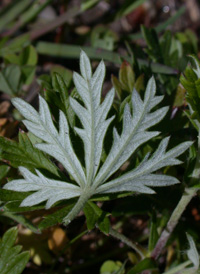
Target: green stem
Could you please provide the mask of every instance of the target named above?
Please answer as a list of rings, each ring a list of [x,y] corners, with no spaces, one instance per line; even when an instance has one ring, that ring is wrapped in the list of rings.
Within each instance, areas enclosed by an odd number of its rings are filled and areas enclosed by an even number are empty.
[[[170,236],[177,224],[187,206],[196,194],[198,190],[198,188],[186,188],[184,193],[178,204],[172,214],[169,220],[165,229],[162,233],[151,255],[152,258],[156,260],[160,255],[168,240]],[[194,185],[197,180],[199,180],[200,176],[200,131],[199,129],[198,140],[198,149],[196,161],[195,165],[190,182],[191,185]]]
[[[124,235],[122,234],[110,227],[109,234],[110,235],[124,243],[128,246],[130,247],[140,255],[141,259],[144,259],[145,258],[145,254],[146,252],[143,247],[139,245],[139,244],[135,242],[135,243],[133,242]]]

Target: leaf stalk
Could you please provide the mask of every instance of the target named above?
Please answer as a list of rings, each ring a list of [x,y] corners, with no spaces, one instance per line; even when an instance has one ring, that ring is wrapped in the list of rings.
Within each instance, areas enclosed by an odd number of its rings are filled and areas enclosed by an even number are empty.
[[[92,195],[92,194],[88,189],[84,189],[86,190],[82,193],[77,202],[70,212],[68,214],[63,220],[63,224],[67,226],[68,225],[69,225],[74,218],[78,215],[83,208],[86,203]]]
[[[124,243],[138,253],[142,260],[143,259],[145,258],[145,254],[146,252],[143,247],[138,244],[139,243],[133,242],[124,235],[120,233],[116,230],[110,227],[109,234],[110,235]]]
[[[165,229],[162,233],[151,255],[151,257],[155,260],[159,257],[169,238],[186,208],[199,189],[200,188],[186,188],[184,193],[182,197],[177,205],[170,218]],[[199,128],[198,141],[198,148],[195,166],[193,171],[191,180],[190,181],[190,185],[194,185],[194,184],[200,177],[200,130]]]

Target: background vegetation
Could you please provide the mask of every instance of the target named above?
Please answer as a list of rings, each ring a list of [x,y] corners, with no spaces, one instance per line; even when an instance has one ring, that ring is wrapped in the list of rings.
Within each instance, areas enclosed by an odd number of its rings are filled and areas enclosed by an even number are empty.
[[[116,90],[116,95],[113,108],[120,124],[125,103],[129,101],[133,87],[143,96],[147,82],[153,74],[157,85],[157,95],[165,95],[161,105],[170,107],[167,115],[157,128],[162,132],[160,136],[142,147],[137,153],[137,157],[131,160],[131,165],[136,165],[149,152],[154,151],[161,139],[172,135],[170,145],[172,147],[184,141],[192,140],[194,142],[189,151],[180,157],[184,164],[177,167],[168,167],[161,171],[165,174],[172,175],[179,179],[181,184],[165,188],[156,188],[156,195],[131,195],[107,201],[96,201],[100,211],[95,212],[100,230],[88,222],[82,212],[67,228],[60,223],[66,212],[66,203],[50,210],[44,210],[44,205],[38,206],[34,212],[26,208],[19,208],[20,202],[25,196],[0,189],[0,265],[1,273],[76,273],[122,273],[147,273],[145,269],[150,269],[151,273],[184,273],[182,272],[167,272],[187,261],[189,257],[187,251],[193,243],[186,231],[192,236],[198,251],[200,247],[200,206],[198,194],[190,201],[157,261],[150,259],[150,254],[153,250],[174,209],[183,195],[185,188],[192,185],[198,186],[200,182],[191,180],[198,151],[196,142],[199,129],[198,124],[200,113],[199,109],[200,95],[198,78],[188,63],[195,66],[195,62],[189,55],[199,56],[199,33],[200,3],[195,0],[186,1],[164,0],[107,1],[91,0],[82,1],[76,0],[67,1],[63,0],[1,0],[0,5],[0,158],[0,170],[1,188],[9,180],[20,177],[17,167],[22,165],[30,169],[39,168],[56,173],[54,165],[41,154],[35,152],[33,146],[37,141],[36,137],[28,133],[21,122],[22,117],[9,101],[14,97],[21,97],[38,109],[38,94],[42,95],[47,101],[55,118],[58,117],[58,107],[70,116],[70,125],[74,124],[74,117],[70,109],[67,96],[55,82],[55,73],[61,75],[65,81],[66,88],[71,96],[77,96],[72,79],[72,71],[79,71],[79,55],[82,48],[92,60],[92,65],[94,69],[102,58],[106,64],[107,70],[103,93],[104,97],[113,84]],[[114,238],[120,238],[108,231],[109,222],[114,229],[146,249],[147,257],[141,264],[141,259],[131,247]],[[98,215],[104,214],[106,218],[101,222]],[[193,116],[189,111],[188,102],[194,111]]]

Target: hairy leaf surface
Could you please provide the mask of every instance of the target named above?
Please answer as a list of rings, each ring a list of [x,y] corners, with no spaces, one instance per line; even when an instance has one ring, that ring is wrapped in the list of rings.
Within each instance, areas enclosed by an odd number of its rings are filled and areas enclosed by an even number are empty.
[[[57,202],[75,197],[79,197],[78,201],[72,209],[64,219],[66,225],[77,215],[91,197],[96,194],[124,192],[132,191],[142,193],[154,193],[151,187],[169,186],[178,183],[177,179],[171,176],[153,173],[166,166],[179,164],[180,162],[176,157],[183,153],[191,144],[191,142],[185,142],[170,150],[166,151],[169,140],[168,136],[162,141],[152,156],[147,155],[138,166],[120,176],[113,179],[111,176],[124,164],[141,145],[159,134],[159,131],[149,131],[150,128],[160,122],[166,114],[168,107],[155,108],[162,100],[164,96],[155,96],[156,90],[155,82],[153,78],[149,80],[143,100],[135,89],[132,93],[131,106],[127,103],[124,109],[122,123],[122,130],[120,134],[114,126],[113,131],[113,140],[112,145],[105,161],[101,164],[101,157],[105,140],[105,136],[114,118],[109,114],[114,100],[114,88],[109,91],[103,101],[101,99],[101,94],[105,73],[105,64],[101,62],[93,75],[90,62],[86,54],[81,51],[80,64],[81,75],[75,72],[73,77],[76,89],[82,101],[70,97],[70,103],[72,108],[80,122],[76,125],[74,129],[83,142],[84,154],[84,165],[75,152],[71,138],[68,120],[64,113],[60,111],[59,125],[57,129],[46,101],[41,96],[39,99],[39,112],[23,100],[18,98],[13,100],[13,104],[21,113],[25,118],[24,123],[29,131],[41,139],[43,142],[35,145],[35,147],[53,157],[62,164],[70,176],[71,181],[66,178],[66,181],[57,181],[47,177],[36,169],[34,174],[26,168],[22,167],[18,168],[25,179],[14,180],[5,185],[5,189],[21,192],[34,191],[34,193],[25,198],[20,206],[32,206],[47,201],[46,208],[50,207]]]

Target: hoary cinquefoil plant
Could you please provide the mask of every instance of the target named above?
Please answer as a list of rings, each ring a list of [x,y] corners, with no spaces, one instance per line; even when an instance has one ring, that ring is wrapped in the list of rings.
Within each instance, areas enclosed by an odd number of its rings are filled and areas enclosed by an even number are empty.
[[[153,194],[154,190],[150,187],[157,187],[173,185],[179,182],[176,178],[167,175],[155,174],[155,172],[165,166],[176,165],[182,163],[176,157],[183,153],[191,144],[191,142],[185,142],[167,151],[166,151],[169,140],[169,136],[163,139],[156,150],[151,157],[148,153],[143,160],[136,168],[124,173],[118,177],[111,177],[132,155],[141,145],[159,134],[159,131],[149,131],[150,128],[162,120],[168,111],[168,107],[163,107],[153,110],[162,100],[164,96],[155,96],[156,88],[154,78],[149,79],[143,101],[135,89],[132,93],[131,106],[127,103],[124,109],[121,134],[113,126],[113,139],[111,148],[104,162],[101,161],[102,152],[104,148],[104,139],[109,127],[113,124],[114,116],[109,115],[115,95],[114,89],[110,90],[102,102],[101,94],[105,73],[105,66],[103,60],[98,66],[94,74],[92,74],[91,64],[86,54],[82,51],[80,57],[80,67],[81,75],[74,73],[73,78],[75,86],[82,102],[81,103],[76,99],[70,97],[70,105],[81,123],[81,127],[74,127],[74,131],[82,140],[84,147],[84,166],[76,154],[73,145],[70,135],[71,130],[66,116],[60,109],[59,120],[59,128],[57,129],[55,125],[49,108],[45,100],[40,95],[39,102],[39,113],[32,106],[21,99],[17,98],[12,100],[13,104],[25,118],[23,122],[27,129],[36,136],[41,139],[41,143],[36,144],[35,147],[40,150],[51,156],[61,163],[68,173],[70,180],[55,180],[44,175],[41,171],[37,170],[34,173],[22,166],[18,168],[24,179],[13,180],[7,183],[3,188],[19,192],[25,192],[34,191],[22,201],[21,206],[31,207],[40,203],[46,201],[46,210],[60,201],[72,198],[77,198],[76,204],[63,220],[66,225],[70,223],[84,207],[86,203],[93,195],[126,192],[146,193]]]

